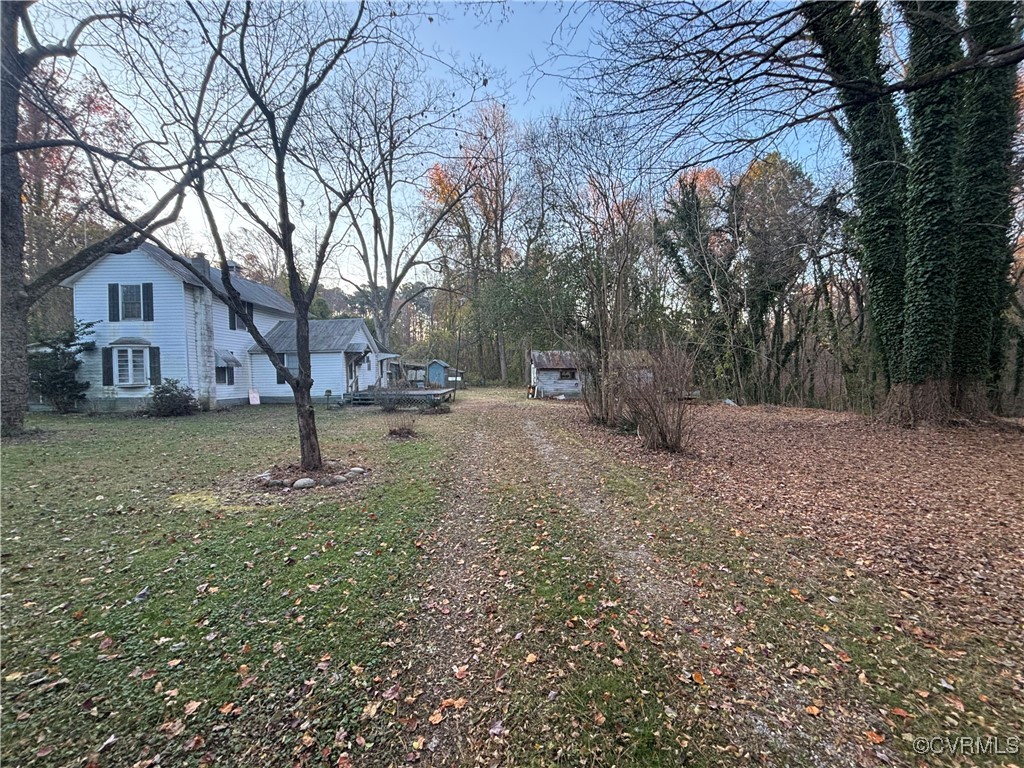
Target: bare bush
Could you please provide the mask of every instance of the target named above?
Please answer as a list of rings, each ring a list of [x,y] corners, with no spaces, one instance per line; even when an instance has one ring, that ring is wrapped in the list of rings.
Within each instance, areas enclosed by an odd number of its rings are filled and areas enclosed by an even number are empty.
[[[395,413],[402,405],[403,396],[400,392],[380,390],[375,393],[375,404],[379,406],[384,413]]]
[[[416,415],[407,411],[401,411],[393,410],[386,415],[385,420],[385,424],[388,429],[388,435],[395,438],[402,439],[408,439],[416,436],[415,427],[416,419]]]
[[[598,356],[595,352],[584,348],[575,351],[578,368],[578,374],[581,381],[581,395],[583,404],[591,420],[601,423],[607,424],[607,414],[605,406],[604,390],[601,385],[602,381],[601,368]]]
[[[693,387],[692,360],[681,349],[665,348],[646,357],[644,365],[618,365],[615,376],[622,405],[622,422],[635,425],[638,436],[646,448],[674,452],[684,452],[690,443],[694,432],[694,422],[691,397]]]

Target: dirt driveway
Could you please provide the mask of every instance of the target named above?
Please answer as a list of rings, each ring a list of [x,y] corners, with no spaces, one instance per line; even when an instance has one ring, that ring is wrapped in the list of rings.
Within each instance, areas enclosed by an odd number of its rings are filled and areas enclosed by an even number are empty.
[[[510,393],[462,395],[450,415],[420,419],[423,437],[444,445],[443,514],[422,533],[415,592],[387,644],[396,661],[363,715],[377,746],[365,756],[374,764],[481,765],[734,765],[992,765],[993,757],[914,751],[919,737],[1010,737],[1022,733],[1020,617],[994,618],[981,586],[996,578],[1012,594],[1021,562],[1019,537],[984,534],[989,549],[952,535],[956,530],[976,532],[1011,518],[999,510],[1021,498],[1009,470],[1024,441],[1007,433],[887,433],[852,417],[806,411],[704,409],[704,439],[689,458],[641,453],[634,440],[593,427],[574,404],[528,401]],[[962,455],[973,479],[988,489],[989,505],[972,495],[963,520],[933,511],[962,498],[964,483],[935,483],[936,469],[918,479],[929,502],[920,520],[909,513],[907,488],[894,488],[891,501],[867,457],[873,451],[902,472],[917,472],[918,463]],[[830,490],[828,509],[805,502],[820,477],[844,475]],[[793,441],[804,441],[800,460],[770,461],[793,450]],[[978,597],[960,621],[949,608]],[[946,600],[950,578],[967,594]],[[1009,461],[979,457],[979,444]],[[901,533],[882,535],[879,519]],[[939,445],[937,457],[921,447]]]

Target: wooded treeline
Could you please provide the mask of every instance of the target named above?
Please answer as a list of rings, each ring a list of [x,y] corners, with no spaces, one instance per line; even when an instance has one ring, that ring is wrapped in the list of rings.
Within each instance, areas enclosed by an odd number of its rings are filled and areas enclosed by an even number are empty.
[[[412,359],[440,357],[466,371],[469,382],[525,383],[530,349],[571,349],[590,361],[597,417],[614,423],[621,398],[614,383],[623,370],[664,365],[687,375],[668,389],[736,400],[882,412],[904,424],[1024,409],[1024,262],[1020,250],[1020,135],[1016,70],[1023,55],[1018,4],[970,2],[963,5],[909,1],[895,6],[823,2],[781,10],[764,4],[620,3],[601,5],[603,51],[577,71],[575,107],[529,123],[517,122],[477,68],[428,69],[414,41],[416,14],[377,14],[372,6],[191,3],[174,8],[143,4],[86,17],[60,45],[39,40],[30,16],[56,13],[51,5],[4,4],[4,428],[20,427],[24,341],[62,326],[68,303],[53,286],[103,252],[128,249],[147,237],[181,253],[212,250],[224,269],[229,258],[291,298],[304,318],[356,313],[369,319],[382,343]],[[835,133],[844,160],[826,175],[810,164],[807,143],[781,141],[810,128]],[[84,41],[133,63],[108,80],[74,67]],[[199,201],[206,232],[170,229],[187,195]],[[311,382],[301,340],[296,402]],[[245,226],[226,229],[224,206],[244,215]],[[156,203],[136,190],[162,189]]]
[[[605,58],[593,62],[590,96],[605,109],[579,110],[530,125],[514,125],[495,104],[478,110],[464,126],[457,157],[433,169],[425,209],[434,212],[466,192],[436,230],[438,288],[428,301],[408,306],[420,335],[402,338],[413,355],[455,360],[477,380],[522,382],[528,349],[557,347],[594,352],[606,375],[617,352],[684,348],[692,361],[693,386],[716,398],[876,411],[901,424],[1020,412],[1024,370],[1024,307],[1021,302],[1019,117],[1016,67],[1022,55],[1019,7],[1014,4],[905,2],[897,5],[821,3],[775,12],[755,3],[710,8],[692,3],[611,4]],[[825,179],[772,147],[780,136],[813,121],[832,125],[848,163]],[[689,159],[667,185],[660,170],[682,143]],[[746,131],[734,127],[745,115],[753,121]],[[661,130],[670,138],[662,145],[652,140]],[[717,100],[700,102],[702,89]],[[694,152],[695,135],[707,140]]]

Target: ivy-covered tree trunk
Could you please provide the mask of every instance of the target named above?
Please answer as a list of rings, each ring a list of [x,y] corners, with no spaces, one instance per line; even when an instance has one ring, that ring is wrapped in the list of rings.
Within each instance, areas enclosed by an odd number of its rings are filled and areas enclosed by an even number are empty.
[[[956,77],[934,77],[963,61],[962,39],[969,40],[972,56],[1011,45],[1018,37],[1013,26],[1014,4],[968,2],[965,35],[957,3],[906,0],[900,4],[909,35],[909,81],[929,82],[908,92],[909,150],[905,149],[902,128],[879,61],[882,19],[878,4],[810,3],[803,12],[842,101],[861,217],[859,224],[872,324],[890,387],[884,411],[889,420],[909,426],[920,421],[947,421],[956,411],[975,417],[986,413],[985,383],[1002,365],[1001,313],[1006,303],[1011,172],[1010,150],[1014,126],[1015,68],[978,66]]]
[[[804,11],[811,33],[822,52],[826,66],[836,81],[847,119],[847,135],[854,172],[855,193],[862,213],[858,223],[858,235],[863,251],[862,261],[870,295],[869,308],[887,382],[891,384],[903,369],[903,318],[905,255],[906,149],[896,107],[891,95],[883,94],[884,74],[880,58],[883,25],[879,6],[874,3],[824,2],[808,4]]]
[[[950,78],[909,94],[910,149],[905,214],[907,237],[904,310],[903,369],[895,373],[895,382],[884,409],[892,421],[911,425],[919,421],[944,422],[951,416],[950,387],[952,339],[956,313],[955,276],[959,226],[956,215],[956,162],[958,115],[958,79]],[[936,0],[932,2],[909,0],[901,5],[909,26],[910,79],[947,67],[961,59],[957,4]]]
[[[0,409],[2,413],[2,435],[13,435],[22,431],[28,399],[28,376],[27,357],[29,300],[26,293],[23,261],[25,242],[25,234],[22,195],[23,181],[16,152],[2,154],[0,173],[0,273],[0,302],[2,329],[0,336],[0,358],[3,374],[0,378]],[[24,64],[18,50],[18,19],[23,4],[11,2],[0,5],[2,16],[2,74],[0,80],[0,145],[4,148],[17,142],[18,116],[21,85],[24,77]]]
[[[959,411],[974,418],[988,414],[987,382],[997,380],[1002,370],[1006,338],[1003,315],[1011,288],[1006,278],[1013,256],[1008,237],[1012,215],[1012,147],[1016,112],[1014,99],[1016,80],[1014,67],[973,71],[963,78],[961,92],[958,202],[960,245],[956,266],[956,322],[952,349],[953,405]],[[967,4],[966,22],[971,31],[972,53],[1010,45],[1016,37],[1013,28],[1016,6],[1012,3],[974,1]]]

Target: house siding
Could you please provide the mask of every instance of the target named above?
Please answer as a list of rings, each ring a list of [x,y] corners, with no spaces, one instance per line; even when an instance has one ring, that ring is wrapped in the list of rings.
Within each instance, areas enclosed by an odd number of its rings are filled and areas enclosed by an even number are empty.
[[[332,393],[332,399],[340,398],[345,389],[346,382],[344,361],[342,353],[313,353],[311,357],[311,373],[314,381],[311,392],[315,399],[322,398],[325,390],[330,389]],[[252,374],[253,387],[259,391],[261,402],[293,402],[293,394],[290,386],[286,383],[278,384],[276,370],[266,355],[251,352],[248,356]]]
[[[362,391],[380,386],[379,373],[380,367],[375,353],[376,344],[362,328],[353,333],[352,344],[360,343],[370,347],[371,352],[356,369],[356,379],[358,383],[358,390]],[[369,359],[369,368],[366,366]]]
[[[230,330],[230,314],[227,306],[219,300],[214,299],[210,308],[212,331],[212,337],[207,365],[211,373],[211,402],[220,405],[248,404],[249,389],[254,386],[253,359],[260,357],[269,365],[264,355],[250,355],[247,350],[255,343],[248,330],[243,329],[240,322],[236,323],[236,330]],[[216,350],[230,351],[243,365],[234,369],[234,385],[216,384]],[[285,316],[257,306],[253,310],[255,327],[262,333],[266,333]],[[271,381],[276,388],[276,376],[271,366]],[[291,389],[284,383],[284,388],[290,397]]]
[[[580,381],[577,374],[577,378],[569,380],[560,379],[560,370],[533,368],[533,378],[537,391],[537,396],[548,398],[563,395],[567,398],[579,398],[581,394]]]
[[[173,378],[189,383],[189,370],[184,283],[148,259],[129,254],[110,254],[94,264],[85,277],[73,284],[75,318],[85,321],[98,321],[92,329],[96,349],[82,354],[83,364],[78,375],[90,383],[84,407],[91,410],[137,409],[151,393],[150,385],[135,387],[102,386],[102,349],[120,337],[141,337],[160,349],[161,378]],[[108,318],[108,287],[109,283],[126,284],[153,283],[153,320],[122,320],[111,323]]]
[[[254,384],[248,351],[253,342],[247,330],[230,330],[227,307],[204,288],[191,284],[144,251],[134,251],[127,254],[110,254],[65,282],[73,290],[75,315],[80,321],[95,322],[92,338],[97,349],[82,354],[81,379],[90,382],[84,407],[95,411],[140,409],[151,394],[152,386],[102,386],[103,374],[102,350],[120,337],[139,337],[160,349],[160,379],[177,379],[191,388],[206,407],[248,403],[248,389]],[[153,320],[109,321],[108,286],[112,282],[120,285],[152,283],[153,287]],[[242,364],[234,369],[234,385],[216,385],[216,352],[219,348],[231,352]],[[289,315],[281,310],[255,306],[255,325],[264,333]]]

